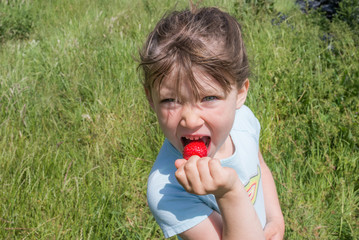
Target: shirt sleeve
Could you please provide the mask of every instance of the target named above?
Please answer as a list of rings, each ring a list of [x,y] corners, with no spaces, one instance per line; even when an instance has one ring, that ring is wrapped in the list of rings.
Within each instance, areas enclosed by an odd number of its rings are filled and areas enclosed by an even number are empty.
[[[204,203],[199,196],[186,192],[178,182],[174,174],[176,170],[174,162],[179,156],[173,156],[168,149],[166,150],[163,146],[151,171],[148,181],[147,190],[147,199],[149,207],[152,213],[163,232],[166,238],[176,235],[193,227],[201,222],[209,216],[214,210]]]
[[[245,131],[252,135],[258,144],[259,144],[259,140],[260,132],[261,129],[260,124],[258,120],[250,109],[245,105],[244,105],[236,112],[236,116],[233,128],[235,130],[241,131]]]
[[[186,192],[178,186],[167,183],[163,186],[158,186],[154,185],[149,188],[148,203],[152,213],[163,232],[166,238],[176,235],[189,229],[200,223],[214,211],[206,205],[196,196]]]

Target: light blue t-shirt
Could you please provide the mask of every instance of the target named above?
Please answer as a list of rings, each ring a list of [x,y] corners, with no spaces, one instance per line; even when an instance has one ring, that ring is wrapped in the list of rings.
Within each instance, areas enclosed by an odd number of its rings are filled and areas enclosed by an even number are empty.
[[[153,166],[148,179],[147,194],[147,198],[150,209],[166,238],[170,237],[185,231],[195,226],[208,217],[214,211],[220,212],[213,194],[201,196],[188,193],[184,189],[178,182],[175,176],[176,168],[174,163],[177,159],[182,158],[182,154],[166,139],[161,149]],[[235,120],[230,135],[235,147],[235,153],[230,157],[221,161],[222,166],[229,167],[235,169],[240,179],[244,185],[253,204],[262,225],[264,228],[266,221],[261,176],[259,158],[258,160],[259,143],[260,125],[257,119],[248,107],[244,106],[236,111]]]

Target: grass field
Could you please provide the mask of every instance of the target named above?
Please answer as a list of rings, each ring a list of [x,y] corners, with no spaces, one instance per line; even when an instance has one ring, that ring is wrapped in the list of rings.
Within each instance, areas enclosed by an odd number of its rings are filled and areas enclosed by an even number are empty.
[[[150,30],[166,11],[187,7],[187,1],[154,0],[130,1],[126,0],[78,1],[63,0],[39,1],[0,1],[0,239],[164,239],[146,204],[146,182],[150,169],[164,138],[145,99],[141,84],[141,74],[137,72],[138,51]],[[304,14],[290,1],[223,0],[219,1],[203,1],[203,5],[216,5],[228,11],[242,23],[252,69],[251,86],[247,104],[259,118],[262,128],[260,145],[265,159],[273,173],[286,223],[285,239],[359,239],[359,123],[359,36],[356,23],[335,19],[331,22],[315,13]]]

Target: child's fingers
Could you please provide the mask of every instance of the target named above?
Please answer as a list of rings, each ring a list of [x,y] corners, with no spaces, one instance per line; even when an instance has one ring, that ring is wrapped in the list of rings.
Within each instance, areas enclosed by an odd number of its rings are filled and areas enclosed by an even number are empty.
[[[221,166],[220,161],[216,159],[213,159],[209,161],[209,170],[213,179],[215,184],[219,187],[226,188],[230,188],[237,179],[238,177],[234,169],[230,168],[226,168]]]
[[[187,192],[192,193],[199,195],[209,194],[210,193],[217,194],[221,194],[231,188],[234,183],[236,178],[238,178],[234,170],[229,168],[222,167],[220,161],[217,159],[212,159],[207,157],[203,158],[197,156],[193,156],[188,160],[180,159],[176,160],[175,164],[178,169],[175,174],[178,181],[184,188]]]
[[[199,176],[203,186],[206,190],[206,191],[210,191],[213,190],[213,179],[209,169],[209,162],[211,159],[212,158],[204,157],[206,158],[202,158],[197,161],[197,165]]]
[[[223,176],[223,167],[221,165],[219,160],[215,159],[211,159],[208,164],[210,173],[212,177],[212,178],[217,179],[215,178],[219,178]]]
[[[197,156],[192,156],[190,159],[186,160],[182,159],[176,160],[175,165],[178,169],[175,173],[175,175],[178,181],[184,188],[187,192],[193,193],[193,188],[198,188],[198,183],[195,183],[199,180],[196,164],[196,162],[199,157]]]
[[[189,190],[186,190],[190,188],[187,178],[186,173],[185,173],[183,165],[181,167],[180,166],[176,172],[175,171],[175,176],[177,180],[183,187],[187,192]]]
[[[200,162],[200,157],[196,156],[192,156],[185,164],[184,166],[184,170],[187,177],[188,185],[189,183],[189,188],[188,190],[186,189],[188,191],[192,193],[199,194],[204,194],[203,187],[200,176],[199,174],[197,164],[199,160]]]
[[[187,162],[187,160],[183,159],[177,159],[175,162],[175,166],[177,169],[181,167],[181,166]]]

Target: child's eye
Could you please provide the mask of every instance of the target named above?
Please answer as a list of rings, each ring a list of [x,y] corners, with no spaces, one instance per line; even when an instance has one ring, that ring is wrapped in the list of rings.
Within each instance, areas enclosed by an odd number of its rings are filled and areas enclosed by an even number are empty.
[[[172,98],[167,98],[160,100],[161,107],[165,109],[175,109],[179,106],[180,102],[179,103],[178,99]]]
[[[218,97],[214,96],[207,96],[203,98],[202,101],[203,102],[209,101],[213,101],[218,99]]]
[[[159,102],[161,103],[175,103],[176,101],[176,99],[170,98],[166,98],[168,99],[164,99]]]

